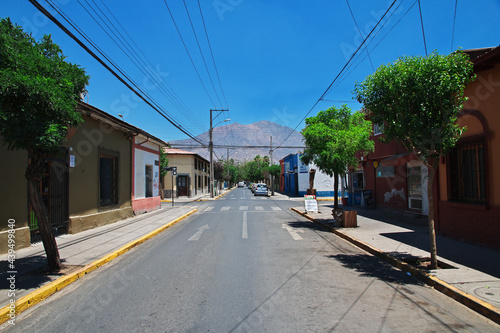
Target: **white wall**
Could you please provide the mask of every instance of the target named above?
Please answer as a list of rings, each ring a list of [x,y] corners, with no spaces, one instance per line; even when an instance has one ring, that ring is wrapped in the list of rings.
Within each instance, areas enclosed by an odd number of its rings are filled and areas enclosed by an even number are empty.
[[[299,176],[298,183],[299,189],[299,193],[306,192],[309,187],[309,169],[316,169],[315,177],[314,182],[314,187],[319,196],[322,194],[318,192],[333,192],[331,193],[325,194],[333,196],[334,186],[334,179],[321,171],[312,163],[308,166],[301,162],[299,157],[298,168]],[[340,185],[339,188],[340,191]]]
[[[157,155],[134,147],[135,151],[134,169],[135,171],[134,194],[134,199],[145,198],[146,196],[146,182],[145,169],[146,165],[151,165],[153,168],[153,196],[159,196],[159,181],[160,177],[159,172],[159,166],[155,165],[155,161],[159,161],[159,151]],[[155,149],[159,150],[158,145]]]

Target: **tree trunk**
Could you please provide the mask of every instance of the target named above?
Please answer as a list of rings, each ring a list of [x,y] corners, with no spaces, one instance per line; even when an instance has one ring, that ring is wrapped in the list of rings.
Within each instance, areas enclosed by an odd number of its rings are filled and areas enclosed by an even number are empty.
[[[51,271],[58,271],[61,267],[60,257],[54,235],[53,234],[49,214],[46,206],[43,200],[40,190],[40,183],[43,172],[44,164],[44,157],[39,153],[31,153],[31,160],[26,172],[26,177],[28,181],[29,200],[37,220],[47,258],[49,269]]]
[[[431,269],[437,269],[438,265],[437,260],[437,250],[435,229],[434,220],[434,209],[433,194],[433,190],[434,186],[433,186],[435,175],[436,170],[435,165],[430,165],[430,162],[428,166],[429,171],[428,180],[428,189],[427,189],[429,205],[428,222],[429,227],[430,247]]]
[[[339,185],[338,180],[338,176],[335,172],[334,175],[334,208],[335,210],[338,209],[338,191]]]

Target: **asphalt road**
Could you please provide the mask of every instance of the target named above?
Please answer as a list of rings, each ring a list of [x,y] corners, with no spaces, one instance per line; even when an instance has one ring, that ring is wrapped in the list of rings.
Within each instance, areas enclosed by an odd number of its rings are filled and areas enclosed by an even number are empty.
[[[198,212],[180,223],[71,285],[43,302],[18,316],[14,327],[6,327],[9,332],[334,332],[498,332],[499,326],[411,277],[289,211],[294,202],[264,197],[254,198],[248,189],[236,189],[217,201],[198,203]]]

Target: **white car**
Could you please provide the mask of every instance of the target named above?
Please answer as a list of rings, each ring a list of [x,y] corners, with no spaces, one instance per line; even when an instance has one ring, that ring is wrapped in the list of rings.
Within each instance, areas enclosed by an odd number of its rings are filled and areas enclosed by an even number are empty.
[[[239,182],[238,185],[238,187],[244,187],[245,185],[245,183],[243,182]]]

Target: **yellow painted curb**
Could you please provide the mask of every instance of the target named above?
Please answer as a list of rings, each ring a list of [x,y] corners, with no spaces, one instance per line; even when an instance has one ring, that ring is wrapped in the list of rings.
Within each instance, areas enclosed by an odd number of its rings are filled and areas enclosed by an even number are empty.
[[[197,211],[197,209],[192,209],[191,211],[164,225],[141,237],[108,254],[101,258],[72,273],[64,276],[38,289],[27,295],[22,297],[15,302],[15,312],[16,316],[27,309],[47,298],[56,292],[62,289],[87,274],[109,262],[121,255],[127,252],[131,249],[149,239],[184,219]],[[9,306],[5,306],[0,311],[0,324],[2,324],[9,320],[10,309]]]
[[[429,274],[423,270],[412,266],[372,246],[349,235],[316,220],[306,213],[292,207],[291,210],[303,216],[313,222],[321,225],[328,229],[338,236],[352,243],[362,249],[384,260],[402,270],[409,273],[444,294],[452,298],[500,325],[500,310],[494,306],[447,283],[434,276]]]

